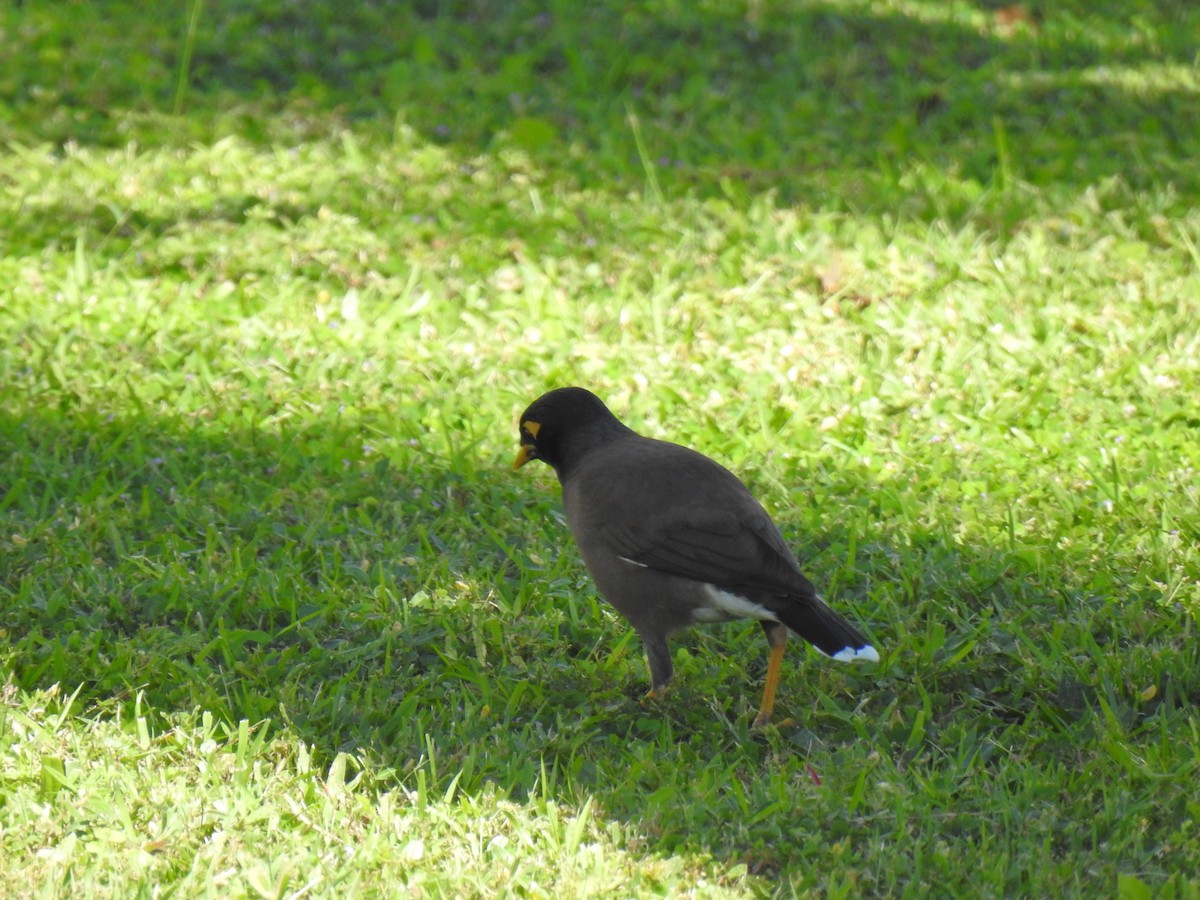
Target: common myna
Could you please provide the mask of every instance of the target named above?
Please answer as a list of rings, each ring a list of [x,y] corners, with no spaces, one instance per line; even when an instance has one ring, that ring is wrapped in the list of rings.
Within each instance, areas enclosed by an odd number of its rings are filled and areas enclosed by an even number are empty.
[[[879,660],[878,652],[859,632],[820,599],[765,510],[733,474],[706,456],[679,445],[643,437],[621,423],[594,394],[577,386],[550,391],[532,403],[519,419],[520,447],[513,469],[537,458],[552,466],[561,482],[566,520],[600,593],[634,626],[644,643],[651,675],[651,696],[660,696],[674,673],[667,637],[693,624],[751,618],[759,620],[771,648],[764,691],[755,726],[770,722],[789,628],[830,657],[840,661]]]

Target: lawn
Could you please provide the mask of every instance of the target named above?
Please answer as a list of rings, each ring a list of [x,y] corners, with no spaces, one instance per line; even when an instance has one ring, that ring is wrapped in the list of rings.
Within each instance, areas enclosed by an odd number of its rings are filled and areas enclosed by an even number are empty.
[[[679,896],[1200,897],[1200,128],[1199,7],[1164,0],[1007,6],[990,0],[650,0],[632,5],[474,1],[28,2],[0,8],[0,896],[12,897]],[[587,385],[639,432],[695,446],[740,474],[776,519],[812,579],[881,649],[879,665],[839,666],[792,642],[772,727],[751,730],[768,654],[759,627],[747,622],[696,629],[673,641],[677,678],[666,699],[643,701],[649,678],[637,636],[595,593],[565,528],[554,473],[536,464],[512,473],[519,412],[546,388]]]

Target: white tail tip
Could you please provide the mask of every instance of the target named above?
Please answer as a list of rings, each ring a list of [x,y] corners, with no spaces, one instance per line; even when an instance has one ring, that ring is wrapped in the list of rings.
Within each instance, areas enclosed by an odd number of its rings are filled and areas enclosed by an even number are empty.
[[[836,653],[832,654],[832,659],[842,662],[859,662],[863,661],[874,662],[878,662],[880,658],[876,649],[870,645],[866,645],[856,649],[848,647],[844,648]]]

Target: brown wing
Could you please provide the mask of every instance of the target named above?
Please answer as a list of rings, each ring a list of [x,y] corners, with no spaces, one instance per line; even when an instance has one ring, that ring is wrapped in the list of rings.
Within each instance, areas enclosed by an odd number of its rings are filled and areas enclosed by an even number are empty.
[[[700,454],[675,445],[638,438],[637,452],[626,451],[587,480],[591,488],[583,504],[589,508],[591,523],[613,554],[644,567],[730,589],[753,590],[775,595],[815,595],[814,587],[799,571],[788,548],[767,513],[732,473]]]
[[[712,584],[730,590],[749,590],[788,595],[815,593],[813,587],[794,565],[790,557],[774,546],[773,535],[761,533],[754,523],[746,523],[733,514],[723,514],[700,520],[667,520],[652,528],[612,526],[603,530],[604,541],[617,555],[633,563],[674,575]]]

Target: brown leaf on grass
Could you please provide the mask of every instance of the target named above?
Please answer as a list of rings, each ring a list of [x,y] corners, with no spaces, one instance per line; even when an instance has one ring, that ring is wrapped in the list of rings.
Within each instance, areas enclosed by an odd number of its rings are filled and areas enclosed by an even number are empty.
[[[1042,17],[1038,10],[1031,10],[1022,4],[1013,4],[998,8],[993,11],[993,20],[997,31],[1002,34],[1010,34],[1022,28],[1037,30]]]
[[[836,259],[818,269],[816,273],[819,282],[821,303],[830,303],[837,312],[841,313],[844,307],[851,307],[860,311],[870,306],[874,299],[847,286],[844,270]]]

